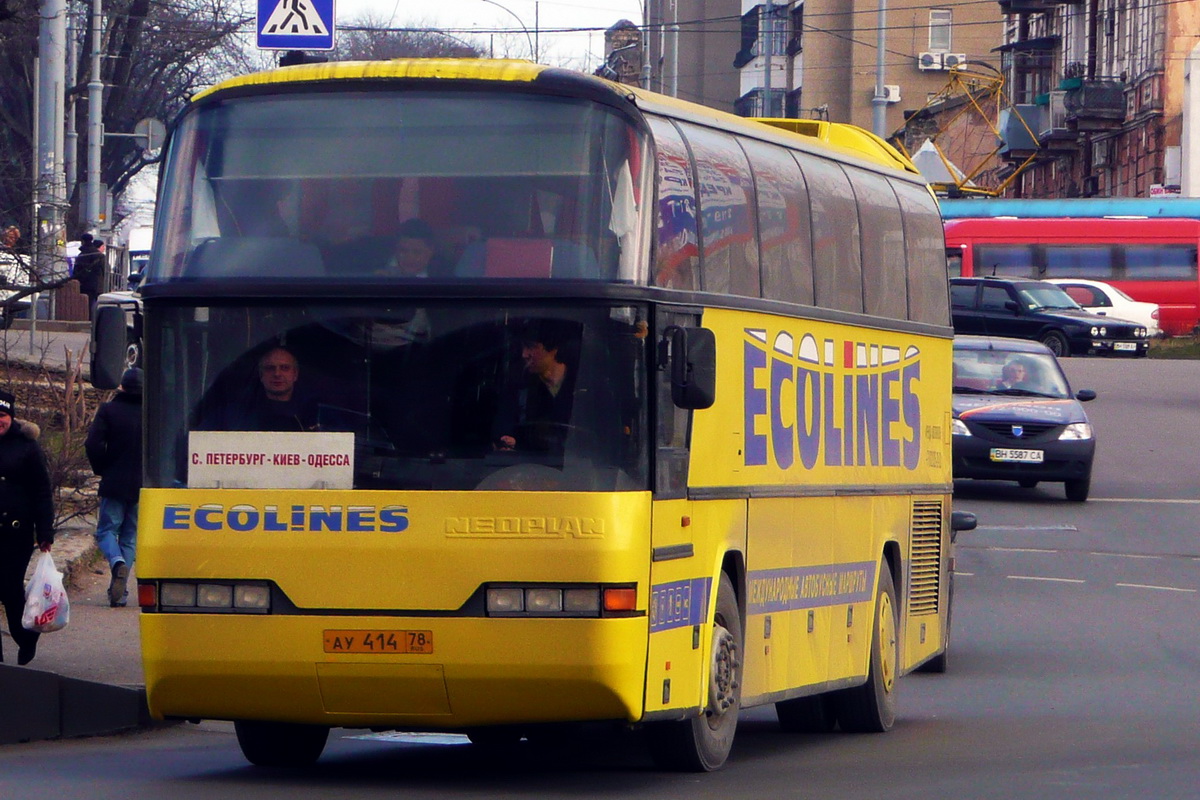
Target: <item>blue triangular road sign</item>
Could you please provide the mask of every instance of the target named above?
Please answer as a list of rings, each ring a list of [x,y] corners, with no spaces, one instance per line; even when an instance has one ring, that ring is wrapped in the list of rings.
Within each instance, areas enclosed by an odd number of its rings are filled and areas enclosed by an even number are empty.
[[[262,49],[329,50],[333,48],[335,29],[334,0],[257,0],[257,46]]]

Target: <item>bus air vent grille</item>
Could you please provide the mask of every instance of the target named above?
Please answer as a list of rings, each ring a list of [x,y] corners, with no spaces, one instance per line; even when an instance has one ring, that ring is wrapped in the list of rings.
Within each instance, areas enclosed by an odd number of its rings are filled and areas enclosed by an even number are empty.
[[[911,528],[911,550],[908,606],[910,614],[914,616],[937,614],[939,610],[943,508],[943,501],[913,501]]]

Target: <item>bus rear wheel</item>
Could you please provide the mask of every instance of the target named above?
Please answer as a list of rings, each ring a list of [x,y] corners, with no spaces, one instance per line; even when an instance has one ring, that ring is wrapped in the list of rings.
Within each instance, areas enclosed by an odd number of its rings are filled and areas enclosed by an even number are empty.
[[[895,720],[895,682],[898,675],[898,628],[896,594],[893,579],[887,563],[883,561],[876,599],[870,653],[868,678],[865,684],[835,694],[839,726],[846,732],[883,732],[891,729]]]
[[[234,723],[237,740],[245,758],[253,765],[267,767],[298,767],[311,765],[319,758],[325,747],[330,729],[323,726],[287,723],[239,720]]]
[[[723,766],[731,750],[739,716],[743,660],[743,630],[733,583],[726,573],[722,573],[719,584],[712,633],[708,702],[703,714],[691,720],[655,723],[648,727],[650,751],[655,762],[662,768],[681,771],[704,772],[716,770]]]

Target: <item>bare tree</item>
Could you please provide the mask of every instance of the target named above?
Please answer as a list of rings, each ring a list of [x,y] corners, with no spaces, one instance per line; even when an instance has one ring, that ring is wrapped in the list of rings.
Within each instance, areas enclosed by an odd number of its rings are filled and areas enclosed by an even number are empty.
[[[244,33],[254,25],[246,0],[103,0],[101,79],[105,86],[102,108],[104,130],[110,133],[131,133],[139,120],[150,117],[170,121],[183,107],[192,94],[219,79],[245,70]],[[39,18],[37,0],[0,0],[0,73],[6,76],[0,83],[0,227],[13,222],[28,237],[30,229],[33,147],[32,107],[37,84],[32,65],[37,48]],[[69,36],[79,56],[75,74],[69,75],[66,96],[80,134],[80,154],[86,153],[87,119],[87,85],[91,77],[91,0],[68,1]],[[132,138],[107,137],[102,148],[101,179],[116,196],[146,164]],[[84,182],[79,181],[70,207],[78,209]],[[77,229],[77,220],[68,216],[68,230]]]
[[[336,47],[331,57],[336,60],[375,60],[412,57],[478,58],[486,54],[479,45],[417,22],[411,23],[402,28],[391,28],[384,18],[365,13],[349,25],[340,25]]]

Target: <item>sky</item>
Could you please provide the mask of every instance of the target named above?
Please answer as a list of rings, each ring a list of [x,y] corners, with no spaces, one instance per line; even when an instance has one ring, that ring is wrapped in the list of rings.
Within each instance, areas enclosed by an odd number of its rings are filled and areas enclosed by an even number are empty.
[[[590,72],[602,63],[604,52],[604,30],[623,18],[641,24],[643,0],[422,0],[335,0],[336,25],[347,24],[364,13],[391,22],[392,27],[438,28],[487,50],[492,47],[496,56],[529,58],[533,43],[538,47],[541,63],[569,67]]]

